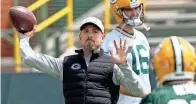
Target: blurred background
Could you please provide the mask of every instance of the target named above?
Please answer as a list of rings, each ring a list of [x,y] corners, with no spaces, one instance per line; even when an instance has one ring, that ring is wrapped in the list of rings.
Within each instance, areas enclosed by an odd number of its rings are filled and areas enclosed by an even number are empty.
[[[80,47],[78,39],[79,28],[83,19],[89,16],[93,16],[97,17],[102,20],[105,26],[106,33],[116,26],[116,23],[111,13],[110,9],[109,0],[1,0],[1,77],[1,95],[2,93],[1,100],[2,104],[44,104],[42,103],[52,104],[56,103],[59,104],[63,104],[62,86],[60,81],[41,73],[35,69],[25,66],[21,61],[18,47],[17,34],[13,29],[9,23],[8,14],[9,8],[13,6],[24,6],[29,8],[35,15],[38,21],[37,25],[38,25],[37,31],[31,39],[30,44],[35,52],[47,54],[56,57],[63,57],[71,54],[74,52],[73,50]],[[145,24],[152,28],[147,33],[143,28],[137,27],[137,29],[141,30],[147,37],[151,47],[151,53],[158,43],[165,37],[174,35],[182,37],[190,42],[196,49],[196,0],[146,0],[147,8],[145,12]],[[152,83],[153,89],[156,84],[154,75],[152,77]]]

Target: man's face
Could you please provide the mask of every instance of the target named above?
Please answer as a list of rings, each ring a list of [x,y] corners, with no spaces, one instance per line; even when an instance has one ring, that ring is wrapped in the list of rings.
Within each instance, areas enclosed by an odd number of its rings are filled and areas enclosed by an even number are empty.
[[[87,24],[81,31],[79,36],[81,44],[83,47],[89,50],[94,50],[100,47],[101,44],[103,40],[104,36],[104,35],[99,28],[92,24]]]
[[[139,7],[133,8],[123,8],[123,11],[128,18],[133,19],[138,17],[140,12],[140,5]]]

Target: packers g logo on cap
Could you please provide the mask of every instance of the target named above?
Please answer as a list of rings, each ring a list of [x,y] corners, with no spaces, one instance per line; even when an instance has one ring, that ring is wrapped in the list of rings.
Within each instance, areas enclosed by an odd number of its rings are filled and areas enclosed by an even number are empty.
[[[117,0],[110,0],[111,3],[113,3],[117,2]]]

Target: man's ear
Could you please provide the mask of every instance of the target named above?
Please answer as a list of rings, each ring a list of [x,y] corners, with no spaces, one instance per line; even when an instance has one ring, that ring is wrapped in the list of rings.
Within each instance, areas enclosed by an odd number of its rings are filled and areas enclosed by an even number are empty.
[[[104,39],[106,34],[103,33],[102,38]]]
[[[81,30],[79,33],[79,38],[81,41]]]
[[[102,36],[102,40],[103,42],[106,34],[103,33]]]

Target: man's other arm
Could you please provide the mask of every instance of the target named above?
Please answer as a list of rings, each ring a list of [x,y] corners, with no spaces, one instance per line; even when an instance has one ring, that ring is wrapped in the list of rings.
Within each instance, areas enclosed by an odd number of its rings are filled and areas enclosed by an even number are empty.
[[[63,76],[62,72],[63,70],[63,59],[61,58],[55,58],[47,55],[41,54],[37,54],[34,52],[29,44],[29,38],[31,38],[25,35],[21,34],[19,35],[20,49],[20,54],[22,58],[24,63],[29,66],[37,69],[45,73],[53,76],[57,78],[62,80]]]
[[[127,64],[123,64],[125,65],[119,65],[121,66],[120,68],[116,65],[115,64],[113,76],[113,80],[116,85],[121,85],[126,89],[129,91],[124,90],[124,93],[127,95],[136,96],[134,97],[138,96],[136,97],[141,97],[150,93],[150,91],[148,91],[148,88],[147,90],[145,84],[142,83],[142,79],[141,81],[140,78],[133,72],[131,72],[133,71],[129,69]]]

